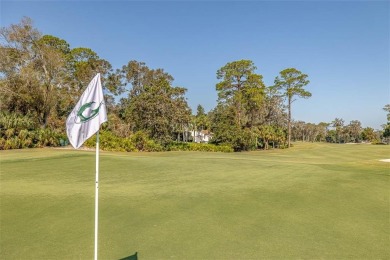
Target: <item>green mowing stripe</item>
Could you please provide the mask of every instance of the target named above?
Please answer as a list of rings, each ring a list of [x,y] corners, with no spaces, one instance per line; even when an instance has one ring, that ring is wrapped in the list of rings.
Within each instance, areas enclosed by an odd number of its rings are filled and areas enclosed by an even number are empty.
[[[295,143],[292,149],[239,153],[170,152],[164,153],[126,153],[102,152],[100,161],[99,240],[99,255],[101,259],[120,259],[138,252],[140,259],[263,259],[308,258],[343,259],[347,258],[370,259],[390,259],[390,220],[389,164],[378,161],[389,157],[389,146],[319,144]],[[0,259],[91,259],[93,255],[95,152],[54,149],[0,151]]]

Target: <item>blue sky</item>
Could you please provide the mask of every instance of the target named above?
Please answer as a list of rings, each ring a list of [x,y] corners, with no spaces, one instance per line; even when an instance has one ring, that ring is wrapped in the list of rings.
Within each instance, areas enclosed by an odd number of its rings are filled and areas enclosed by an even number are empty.
[[[364,127],[368,126],[378,129],[386,122],[386,113],[382,109],[390,100],[390,1],[187,1],[2,1],[0,3],[0,22],[2,26],[18,23],[23,16],[31,17],[36,27],[44,34],[50,34],[66,40],[73,47],[87,47],[93,49],[102,58],[106,59],[117,69],[131,60],[144,61],[151,68],[163,68],[175,78],[174,85],[186,87],[188,102],[194,111],[199,103],[208,111],[216,106],[217,95],[215,88],[217,70],[228,62],[243,59],[251,59],[258,68],[257,73],[262,74],[266,85],[271,85],[280,71],[289,67],[294,67],[309,75],[310,84],[306,88],[314,95],[309,99],[299,99],[293,105],[293,119],[314,123],[331,122],[335,117],[343,118],[347,124],[352,120],[360,120]]]

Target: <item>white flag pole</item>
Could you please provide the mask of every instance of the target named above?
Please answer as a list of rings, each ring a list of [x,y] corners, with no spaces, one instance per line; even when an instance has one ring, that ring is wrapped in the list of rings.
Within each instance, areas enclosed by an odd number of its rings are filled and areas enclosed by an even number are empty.
[[[95,194],[95,238],[94,259],[97,260],[98,250],[98,200],[99,178],[99,129],[101,124],[107,121],[107,113],[104,101],[104,96],[99,73],[98,73],[89,84],[85,91],[84,91],[76,105],[68,117],[66,123],[66,130],[68,138],[73,147],[77,149],[89,138],[96,133],[96,171]]]
[[[96,173],[95,192],[95,239],[94,256],[94,260],[97,260],[98,248],[98,199],[99,179],[99,131],[97,131],[96,140]]]

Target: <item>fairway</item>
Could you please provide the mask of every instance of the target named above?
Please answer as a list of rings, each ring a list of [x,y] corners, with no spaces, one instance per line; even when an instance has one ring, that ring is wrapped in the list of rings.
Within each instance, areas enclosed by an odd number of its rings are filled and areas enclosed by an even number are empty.
[[[390,194],[389,189],[390,163],[378,161],[390,158],[390,146],[295,143],[292,149],[236,153],[177,152],[151,153],[125,153],[101,152],[100,168],[99,259],[120,259],[138,252],[139,259],[344,259],[390,259]],[[94,242],[94,212],[95,152],[50,148],[0,151],[0,259],[93,259]]]

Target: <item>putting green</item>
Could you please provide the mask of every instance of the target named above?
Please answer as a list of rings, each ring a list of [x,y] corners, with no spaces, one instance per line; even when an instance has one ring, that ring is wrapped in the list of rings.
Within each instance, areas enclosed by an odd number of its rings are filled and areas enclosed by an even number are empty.
[[[139,259],[191,259],[336,258],[390,259],[390,194],[389,190],[390,164],[378,160],[390,157],[390,146],[319,144],[295,143],[292,149],[241,153],[170,152],[162,153],[123,153],[101,152],[100,166],[99,259],[120,259],[138,252]],[[59,149],[26,149],[0,152],[0,259],[92,259],[94,242],[94,195],[95,161],[94,152]]]

